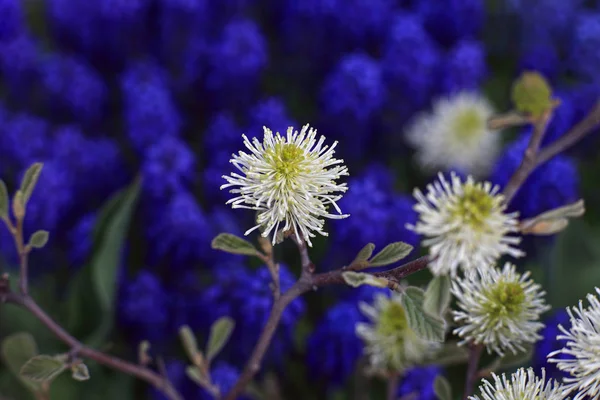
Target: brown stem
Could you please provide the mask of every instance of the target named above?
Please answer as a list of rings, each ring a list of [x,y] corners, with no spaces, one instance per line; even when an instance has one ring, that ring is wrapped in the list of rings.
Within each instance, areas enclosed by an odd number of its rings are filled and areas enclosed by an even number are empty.
[[[251,355],[235,385],[224,398],[224,400],[234,400],[243,392],[254,376],[260,369],[261,364],[279,324],[283,312],[289,303],[310,289],[311,285],[303,280],[301,278],[273,304],[270,314]]]
[[[549,145],[540,149],[539,147],[551,116],[551,111],[542,117],[539,122],[534,125],[534,132],[526,151],[525,156],[521,164],[504,189],[505,203],[508,205],[520,187],[531,173],[540,165],[546,162],[558,154],[569,148],[600,126],[600,102],[599,100],[586,117],[561,137]]]
[[[520,187],[525,181],[529,175],[537,165],[537,154],[542,140],[546,132],[548,124],[552,115],[552,110],[548,110],[534,125],[534,130],[524,154],[521,164],[512,176],[509,182],[504,189],[505,201],[508,205]]]
[[[13,236],[19,259],[20,267],[20,274],[19,285],[20,291],[23,296],[28,294],[28,253],[25,247],[24,240],[23,218],[17,218],[16,227],[12,226],[12,223],[8,226]]]
[[[171,400],[183,400],[182,396],[175,390],[168,380],[164,378],[150,369],[125,361],[85,346],[72,336],[39,307],[35,301],[30,297],[12,292],[4,293],[4,298],[7,303],[11,303],[23,307],[31,313],[41,322],[58,338],[72,349],[78,355],[94,360],[100,364],[138,378],[145,381],[164,393],[167,398]]]
[[[472,393],[477,378],[477,374],[479,362],[484,345],[478,344],[476,345],[471,345],[469,349],[469,353],[468,366],[465,386],[465,390],[463,400],[467,400]]]
[[[397,397],[397,389],[400,376],[398,373],[391,373],[388,378],[387,385],[387,392],[386,399],[389,400],[395,400]]]

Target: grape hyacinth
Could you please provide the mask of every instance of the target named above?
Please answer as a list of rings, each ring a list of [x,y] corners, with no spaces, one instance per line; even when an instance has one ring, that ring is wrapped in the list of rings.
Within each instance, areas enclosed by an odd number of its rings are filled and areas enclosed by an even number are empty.
[[[435,365],[422,367],[415,367],[406,371],[403,375],[396,394],[401,398],[408,396],[416,396],[411,398],[415,400],[436,400],[437,397],[434,391],[434,383],[436,378],[442,374],[441,368]]]
[[[447,93],[465,91],[475,91],[480,88],[488,74],[484,44],[475,40],[465,39],[455,44],[445,57],[447,65],[442,72],[441,90]]]

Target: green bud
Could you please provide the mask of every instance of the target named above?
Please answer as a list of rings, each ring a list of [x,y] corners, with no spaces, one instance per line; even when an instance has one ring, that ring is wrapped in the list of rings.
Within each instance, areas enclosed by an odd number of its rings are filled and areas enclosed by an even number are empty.
[[[551,97],[552,93],[552,89],[542,75],[536,72],[524,72],[516,81],[513,85],[511,95],[514,106],[519,112],[537,119],[554,106],[554,102]]]

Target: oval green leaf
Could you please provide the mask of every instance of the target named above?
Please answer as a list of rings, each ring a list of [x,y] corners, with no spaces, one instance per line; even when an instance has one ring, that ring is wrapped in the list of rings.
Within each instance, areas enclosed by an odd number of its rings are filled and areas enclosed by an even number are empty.
[[[47,243],[49,238],[49,232],[44,230],[39,230],[35,232],[34,232],[30,238],[29,241],[29,245],[33,248],[39,249],[44,247]]]
[[[231,335],[235,326],[235,323],[233,319],[229,317],[223,317],[214,322],[211,328],[206,351],[208,363],[210,363],[223,348],[225,346]]]
[[[30,359],[21,367],[20,374],[21,376],[34,382],[50,382],[63,372],[67,367],[62,357],[43,355],[38,355]]]
[[[407,243],[401,242],[396,242],[388,245],[371,259],[368,265],[372,267],[388,265],[398,261],[406,257],[412,251],[413,247]]]
[[[37,183],[43,167],[42,163],[38,162],[33,164],[29,167],[25,173],[21,182],[20,190],[23,196],[22,201],[24,208],[26,205],[30,198]]]
[[[424,297],[423,307],[425,311],[437,316],[441,316],[446,312],[451,300],[451,294],[450,290],[451,282],[449,277],[445,275],[441,276],[437,276],[432,279],[427,287]]]
[[[2,180],[0,180],[0,217],[3,218],[8,218],[9,200],[9,198],[7,188],[5,182]]]
[[[259,254],[257,249],[249,242],[244,239],[232,234],[226,233],[221,233],[213,239],[211,244],[212,248],[233,254],[255,256]]]
[[[445,321],[438,317],[428,313],[423,309],[424,293],[421,289],[414,287],[407,287],[404,292],[401,299],[402,304],[405,310],[409,326],[418,336],[426,340],[438,342],[443,342],[445,337]]]
[[[439,400],[452,400],[452,388],[448,380],[442,375],[438,375],[434,381],[434,392]]]

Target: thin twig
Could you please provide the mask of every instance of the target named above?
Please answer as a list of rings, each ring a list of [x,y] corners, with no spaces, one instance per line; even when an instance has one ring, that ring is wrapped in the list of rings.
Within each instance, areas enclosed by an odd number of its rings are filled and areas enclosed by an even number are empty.
[[[517,191],[525,181],[529,175],[537,165],[537,155],[539,148],[547,129],[548,124],[552,116],[552,110],[550,109],[541,116],[534,124],[534,129],[522,160],[521,164],[512,176],[509,182],[504,189],[504,195],[506,204],[510,203]]]
[[[479,344],[475,344],[470,346],[469,350],[469,354],[467,374],[466,378],[465,389],[463,400],[467,400],[473,392],[473,390],[477,376],[479,362],[483,348],[483,345]]]
[[[599,100],[586,117],[582,120],[570,130],[554,142],[540,149],[539,147],[551,116],[549,112],[534,125],[534,131],[524,157],[525,158],[504,189],[505,203],[509,204],[520,187],[531,173],[539,166],[553,158],[555,156],[571,147],[600,126],[600,102]]]
[[[393,400],[397,399],[397,388],[400,376],[398,373],[391,373],[388,378],[387,383],[387,392],[386,399],[389,400]]]
[[[168,380],[150,369],[123,360],[109,355],[85,346],[71,335],[42,310],[31,297],[22,295],[14,292],[9,292],[4,294],[5,301],[22,307],[27,310],[32,314],[50,330],[56,337],[69,346],[75,354],[94,360],[100,364],[138,378],[145,381],[163,392],[168,399],[173,400],[183,400],[182,396],[175,390]]]

